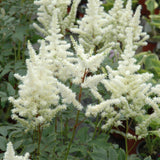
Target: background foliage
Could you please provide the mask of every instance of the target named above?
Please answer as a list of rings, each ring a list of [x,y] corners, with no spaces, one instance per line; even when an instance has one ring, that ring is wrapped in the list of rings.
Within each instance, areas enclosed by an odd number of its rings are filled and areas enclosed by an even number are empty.
[[[8,100],[8,96],[17,96],[17,82],[14,77],[14,73],[18,73],[23,76],[26,73],[25,60],[28,56],[26,48],[27,40],[31,40],[32,44],[36,44],[37,40],[41,38],[36,32],[32,25],[36,20],[37,9],[32,0],[5,0],[0,3],[0,38],[1,42],[0,47],[0,123],[0,159],[2,158],[5,151],[7,142],[12,141],[15,149],[20,155],[28,152],[32,154],[32,159],[35,159],[37,145],[36,140],[36,133],[25,133],[23,127],[12,120],[10,111],[12,107]],[[125,156],[124,150],[119,148],[118,144],[109,143],[110,137],[107,133],[101,130],[101,123],[97,123],[99,119],[91,119],[89,120],[85,118],[84,113],[81,113],[77,134],[70,153],[69,160],[114,160],[112,159],[123,160]],[[64,153],[68,145],[73,127],[75,116],[73,113],[77,112],[72,108],[69,110],[65,111],[62,116],[60,113],[48,128],[44,129],[42,137],[42,144],[40,150],[40,160],[53,159],[58,160],[63,159]],[[159,58],[157,55],[150,52],[143,52],[135,56],[137,57],[137,63],[141,64],[142,68],[140,72],[144,72],[149,71],[155,75],[152,83],[160,83],[160,63]],[[160,20],[159,15],[155,16],[153,10],[158,7],[151,7],[151,1],[147,1],[147,6],[151,13],[151,19],[145,19],[153,27],[151,33],[159,32]],[[82,102],[86,104],[90,101],[94,101],[93,97],[88,98],[89,92],[88,94],[84,89]],[[116,68],[117,64],[114,58],[107,58],[104,63]],[[113,5],[113,0],[109,0],[104,6],[105,10],[108,11]],[[130,159],[138,160],[137,156],[131,156]],[[137,0],[133,0],[133,5],[137,6]],[[76,92],[76,86],[72,86]],[[99,89],[103,93],[100,85]],[[159,34],[157,38],[159,42]],[[35,135],[34,138],[30,135]],[[150,158],[145,159],[149,160]]]

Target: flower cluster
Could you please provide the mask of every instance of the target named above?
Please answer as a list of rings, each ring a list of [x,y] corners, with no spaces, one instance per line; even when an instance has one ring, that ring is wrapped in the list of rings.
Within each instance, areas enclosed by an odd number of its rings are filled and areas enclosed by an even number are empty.
[[[101,7],[102,2],[98,0],[88,0],[88,2],[85,17],[80,20],[77,22],[79,26],[77,27],[79,28],[72,28],[71,31],[79,35],[79,40],[80,44],[84,47],[85,51],[88,52],[89,52],[91,48],[95,52],[94,54],[104,51],[105,51],[106,48],[110,47],[113,43],[114,42],[110,39],[112,35],[109,33],[112,29],[112,26],[107,22],[109,22],[111,18],[108,14],[104,12],[102,5]],[[95,21],[96,19],[96,23]]]
[[[62,110],[66,110],[67,104],[73,103],[73,105],[77,107],[81,111],[82,107],[80,103],[76,100],[76,96],[68,87],[64,85],[55,78],[52,70],[51,69],[52,64],[52,60],[47,57],[47,52],[49,56],[50,54],[46,51],[46,46],[44,41],[41,41],[40,53],[36,54],[30,43],[28,45],[30,57],[31,58],[26,61],[27,67],[27,74],[24,76],[20,76],[19,74],[15,74],[16,78],[22,81],[22,84],[19,85],[19,98],[15,99],[12,97],[9,98],[10,102],[14,103],[14,107],[12,111],[12,118],[19,121],[20,122],[26,127],[29,129],[33,129],[38,126],[42,126],[48,125],[50,121],[54,118],[56,114]],[[59,103],[59,102],[61,98],[63,103],[61,106]],[[67,93],[67,95],[65,94],[63,93]]]
[[[68,13],[68,7],[71,3],[71,0],[35,0],[35,4],[39,6],[37,16],[38,14],[38,20],[43,27],[43,28],[38,25],[34,23],[34,26],[35,28],[46,36],[49,35],[48,29],[49,31],[50,27],[50,23],[52,23],[52,20],[55,15],[54,14],[55,10],[57,10],[58,14],[58,21],[60,25],[61,33],[65,34],[66,33],[66,29],[68,29],[71,27],[73,27],[75,20],[77,9],[77,7],[80,2],[80,0],[74,0],[72,6],[71,10],[70,11],[68,15],[67,11]]]
[[[91,115],[96,116],[100,113],[102,117],[106,119],[106,123],[102,127],[103,129],[107,129],[112,126],[118,126],[122,124],[122,118],[127,120],[131,119],[135,119],[136,117],[145,115],[146,111],[145,106],[148,105],[153,108],[155,112],[148,118],[144,122],[137,126],[137,132],[142,138],[142,132],[144,132],[146,127],[146,132],[152,118],[159,117],[160,109],[159,110],[160,99],[159,94],[160,90],[159,85],[153,87],[151,83],[148,83],[150,79],[151,79],[153,75],[149,73],[143,73],[141,74],[137,73],[140,67],[136,62],[136,60],[134,57],[135,54],[133,42],[134,38],[132,28],[128,28],[124,31],[126,31],[126,41],[125,39],[126,46],[123,53],[121,55],[121,60],[117,63],[119,64],[117,70],[113,70],[109,66],[105,66],[108,71],[108,79],[101,79],[97,80],[102,83],[108,92],[112,93],[110,99],[104,100],[99,104],[95,105],[89,105],[86,111],[86,117]],[[91,78],[88,78],[85,83],[85,87],[91,87],[93,90],[93,84],[91,85],[92,81]],[[97,91],[96,87],[94,91]],[[144,133],[147,134],[147,132]]]
[[[40,41],[40,45],[39,54],[36,54],[30,43],[28,45],[30,57],[26,62],[27,66],[27,73],[25,76],[15,75],[17,79],[21,80],[22,84],[19,85],[19,98],[10,97],[9,99],[14,105],[12,112],[13,119],[17,120],[27,127],[28,129],[32,129],[38,126],[44,126],[49,124],[58,112],[66,109],[69,104],[73,104],[80,111],[83,107],[76,98],[76,94],[64,83],[68,80],[77,85],[83,88],[89,88],[92,94],[98,99],[100,103],[96,105],[88,105],[86,112],[86,116],[101,114],[102,117],[106,119],[106,122],[103,126],[104,130],[112,126],[118,126],[122,124],[122,119],[134,118],[146,114],[145,105],[152,106],[155,112],[144,122],[137,126],[137,134],[146,135],[145,128],[143,134],[141,129],[146,124],[146,131],[151,120],[155,117],[160,117],[159,105],[160,87],[159,85],[153,87],[149,81],[153,75],[148,73],[138,74],[140,67],[136,62],[135,56],[135,51],[138,47],[146,44],[145,40],[148,38],[148,35],[142,31],[142,26],[140,26],[140,7],[138,7],[134,15],[131,6],[131,0],[128,0],[127,4],[124,8],[122,0],[116,0],[113,8],[107,13],[104,12],[100,0],[89,0],[84,18],[78,21],[78,26],[74,26],[75,18],[78,5],[81,0],[74,0],[70,12],[67,14],[67,7],[71,4],[71,0],[36,0],[35,4],[40,6],[38,10],[38,19],[42,27],[36,24],[33,25],[44,35],[44,40]],[[104,60],[113,48],[119,55],[120,59],[118,63],[118,67],[115,71],[107,64],[108,77],[100,71],[101,65]],[[105,99],[99,92],[97,87],[99,83],[103,84],[105,89],[111,93],[110,99]],[[72,46],[66,39],[66,33],[67,29],[79,36],[77,42],[71,37]],[[86,77],[89,72],[93,76]]]
[[[81,43],[87,52],[92,48],[93,49],[95,53],[94,54],[102,52],[104,52],[107,47],[108,49],[111,45],[113,48],[117,48],[119,46],[124,49],[126,44],[125,40],[126,36],[125,29],[129,27],[130,28],[132,28],[133,38],[134,50],[136,50],[139,46],[144,45],[146,44],[145,40],[149,38],[149,37],[146,33],[142,31],[142,26],[140,26],[140,11],[141,7],[139,6],[136,11],[134,15],[133,14],[132,8],[132,4],[131,0],[128,0],[126,7],[123,6],[123,1],[121,0],[116,0],[114,4],[114,7],[107,13],[104,12],[100,1],[98,0],[92,1],[94,0],[88,0],[87,8],[86,10],[86,14],[83,19],[78,21],[78,28],[75,28],[71,29],[71,31],[78,34],[80,43],[80,45]],[[96,24],[95,22],[96,19]]]
[[[30,160],[29,157],[29,153],[26,153],[25,156],[19,156],[15,155],[15,152],[13,146],[11,142],[10,141],[7,145],[7,149],[4,155],[4,156],[3,160]]]
[[[121,48],[125,48],[126,43],[125,38],[126,40],[126,28],[128,28],[128,27],[132,29],[133,39],[133,48],[135,51],[138,47],[139,46],[146,45],[146,43],[145,41],[150,37],[145,33],[147,32],[143,32],[143,28],[140,24],[140,14],[141,6],[138,6],[133,16],[132,3],[132,1],[130,0],[127,1],[126,7],[124,7],[123,3],[125,2],[121,0],[116,0],[113,7],[109,12],[109,14],[112,18],[110,22],[110,25],[111,23],[113,27],[112,29],[114,34],[113,35],[113,41],[116,41],[114,40],[121,42]]]

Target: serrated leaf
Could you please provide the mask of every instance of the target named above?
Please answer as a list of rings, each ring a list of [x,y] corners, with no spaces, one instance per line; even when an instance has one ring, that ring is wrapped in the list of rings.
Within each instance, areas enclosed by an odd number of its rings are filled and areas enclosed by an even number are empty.
[[[12,38],[15,42],[16,41],[18,40],[22,42],[24,38],[24,35],[26,35],[26,30],[28,29],[24,26],[17,26],[15,30],[15,32],[12,36]]]
[[[87,154],[87,150],[86,146],[80,145],[76,145],[74,146],[70,149],[70,153],[78,152],[82,152],[80,153],[85,157]]]
[[[147,157],[143,160],[152,160],[150,156],[148,157]]]
[[[92,153],[89,153],[92,159],[93,160],[110,160],[107,158],[107,154],[106,150],[102,149],[104,148],[99,147],[95,147],[94,146],[93,151]]]
[[[109,147],[108,153],[109,157],[109,160],[113,160],[114,158],[114,160],[118,159],[118,155],[116,151],[114,151],[116,150],[112,148],[114,147]]]
[[[121,149],[119,149],[118,154],[118,160],[124,160],[125,158],[125,151]]]
[[[0,97],[7,97],[7,94],[4,92],[0,91]]]
[[[9,138],[14,137],[19,137],[23,136],[22,130],[18,129],[14,131],[13,131],[9,134]]]
[[[23,141],[24,140],[20,140],[15,142],[14,141],[13,147],[14,145],[14,149],[17,149],[22,145]]]
[[[147,8],[153,15],[154,12],[154,8],[155,10],[158,6],[157,2],[154,0],[147,0],[145,3],[147,7]]]
[[[2,78],[2,77],[10,72],[10,69],[9,68],[5,68],[5,70],[4,68],[0,75],[0,78]]]
[[[15,90],[11,84],[9,83],[7,83],[7,89],[9,96],[14,96],[15,94]]]
[[[8,133],[8,129],[4,126],[1,126],[0,129],[0,134],[5,137],[6,137]]]
[[[27,144],[29,145],[25,145],[24,148],[23,153],[29,152],[30,153],[31,153],[36,150],[37,146],[36,144]]]
[[[1,104],[2,108],[4,108],[8,100],[8,97],[2,97],[1,100]]]
[[[2,159],[4,155],[3,153],[0,153],[0,159]]]
[[[84,141],[85,143],[88,137],[88,127],[84,127],[79,129],[76,137],[81,141],[79,142],[82,142],[83,143]]]
[[[15,85],[15,81],[14,74],[13,72],[10,72],[8,78],[9,82],[13,85]]]
[[[0,137],[0,150],[5,151],[6,150],[6,146],[7,142],[6,138],[5,138],[1,136]]]

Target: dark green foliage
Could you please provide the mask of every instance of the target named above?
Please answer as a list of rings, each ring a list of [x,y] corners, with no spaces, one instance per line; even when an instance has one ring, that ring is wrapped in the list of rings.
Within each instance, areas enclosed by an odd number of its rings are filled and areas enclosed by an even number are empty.
[[[10,119],[10,113],[11,107],[8,101],[8,97],[11,96],[16,96],[17,94],[17,82],[14,76],[15,73],[19,73],[20,75],[24,75],[26,72],[25,61],[25,57],[26,59],[28,55],[26,50],[27,44],[27,42],[30,38],[30,42],[31,40],[33,44],[41,37],[35,34],[35,30],[32,25],[33,21],[37,20],[36,19],[36,15],[37,9],[35,5],[33,4],[33,0],[5,0],[0,3],[0,38],[1,42],[0,49],[0,121],[5,121]]]

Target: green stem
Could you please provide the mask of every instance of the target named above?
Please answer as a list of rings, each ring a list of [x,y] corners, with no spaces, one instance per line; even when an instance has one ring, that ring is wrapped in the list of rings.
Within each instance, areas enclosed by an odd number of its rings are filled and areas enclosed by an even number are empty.
[[[57,122],[58,124],[57,119],[57,115],[55,118],[55,135],[57,132]]]
[[[16,47],[14,45],[14,52],[15,58],[15,62],[17,62],[17,58]]]
[[[23,46],[22,56],[22,60],[25,61],[25,53],[27,40],[27,36],[25,36]]]
[[[68,118],[67,118],[64,125],[65,129],[64,127],[64,134],[65,142],[67,140],[68,130]]]
[[[21,42],[19,42],[18,45],[18,60],[22,59],[21,58]]]
[[[33,134],[33,143],[36,144],[37,142],[37,138],[36,140],[37,135],[37,131],[38,130],[34,129]],[[36,152],[34,152],[33,159],[36,159]]]
[[[78,126],[78,123],[80,111],[78,110],[77,112],[75,126],[74,124],[72,135],[72,137],[68,146],[67,151],[65,157],[65,159],[63,160],[67,160],[71,146],[73,142],[75,136],[76,130]],[[88,72],[85,68],[84,74],[82,78],[82,83],[83,83],[85,78],[88,73]],[[82,87],[80,85],[79,98],[79,102],[81,102],[82,91]]]
[[[136,138],[134,143],[128,152],[129,154],[135,146],[137,142],[137,140]]]
[[[94,139],[96,135],[97,131],[98,128],[103,120],[103,119],[102,117],[98,123],[99,117],[99,116],[98,114],[96,121],[96,125],[92,139]],[[99,129],[98,134],[99,136],[100,131]]]
[[[37,156],[37,160],[41,159],[39,158],[40,154],[40,147],[42,134],[43,127],[42,129],[40,124],[39,123],[38,130],[38,143]]]
[[[78,122],[79,116],[80,111],[78,109],[77,113],[76,120],[73,130],[72,137],[68,146],[67,151],[65,157],[65,159],[63,160],[67,160],[68,155],[72,144],[73,140],[75,136],[77,126]]]
[[[128,129],[129,125],[128,127],[128,118],[126,121],[126,130],[125,143],[125,147],[126,151],[125,156],[125,160],[129,159],[128,158],[128,145],[127,136],[129,127]]]
[[[63,143],[63,124],[62,115],[62,113],[60,118],[62,119],[60,119],[61,123],[61,135],[62,145]]]

